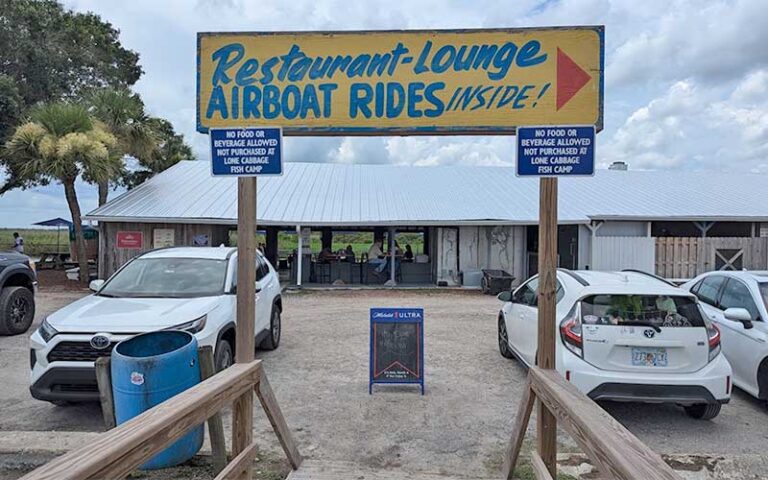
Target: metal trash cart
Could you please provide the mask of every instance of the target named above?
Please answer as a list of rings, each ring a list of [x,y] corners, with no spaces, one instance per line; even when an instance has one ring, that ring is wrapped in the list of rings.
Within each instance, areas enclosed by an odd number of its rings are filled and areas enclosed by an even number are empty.
[[[481,287],[484,294],[496,295],[503,291],[510,291],[512,283],[516,278],[504,270],[496,269],[482,269],[483,277],[481,281]]]

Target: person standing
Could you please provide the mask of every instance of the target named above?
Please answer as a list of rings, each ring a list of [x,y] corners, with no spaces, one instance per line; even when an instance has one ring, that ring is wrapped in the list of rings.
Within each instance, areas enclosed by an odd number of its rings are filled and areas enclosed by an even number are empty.
[[[24,240],[22,236],[17,232],[13,232],[14,241],[14,245],[13,250],[14,250],[19,253],[24,253]]]

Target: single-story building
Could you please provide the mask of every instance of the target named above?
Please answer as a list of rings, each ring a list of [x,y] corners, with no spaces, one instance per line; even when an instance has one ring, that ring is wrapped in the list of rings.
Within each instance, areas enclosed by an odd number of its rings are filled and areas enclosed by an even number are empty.
[[[321,247],[331,247],[334,232],[372,232],[372,238],[408,233],[419,234],[424,243],[412,264],[398,266],[397,275],[400,282],[456,285],[476,281],[478,269],[503,269],[515,276],[518,282],[535,272],[538,235],[538,180],[516,177],[514,168],[451,166],[427,167],[318,163],[286,163],[283,176],[258,178],[257,224],[266,234],[265,253],[275,265],[281,264],[278,234],[288,231],[304,240],[301,263],[289,253],[293,283],[375,282],[370,266],[363,262],[323,262],[308,244],[309,232],[321,232]],[[752,174],[628,170],[622,166],[597,172],[593,177],[565,178],[559,182],[559,265],[564,268],[595,269],[639,268],[670,277],[687,278],[701,271],[719,268],[768,268],[768,176]],[[207,161],[183,161],[86,215],[86,219],[98,221],[100,230],[99,274],[108,276],[137,253],[161,246],[230,244],[237,221],[237,181],[233,178],[212,177]]]

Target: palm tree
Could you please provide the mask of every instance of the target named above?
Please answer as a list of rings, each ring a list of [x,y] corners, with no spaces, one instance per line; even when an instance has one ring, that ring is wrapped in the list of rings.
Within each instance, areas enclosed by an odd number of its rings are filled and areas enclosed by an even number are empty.
[[[139,158],[140,169],[128,172],[122,177],[123,185],[130,189],[137,186],[158,173],[163,171],[183,160],[191,160],[196,159],[192,150],[185,142],[183,135],[176,133],[171,123],[163,118],[151,117],[147,119],[147,124],[155,134],[157,142],[151,154],[145,157]]]
[[[126,89],[103,88],[93,91],[88,99],[89,110],[94,117],[103,123],[107,131],[117,139],[117,147],[112,151],[113,161],[122,165],[115,178],[99,179],[86,178],[89,182],[98,184],[98,201],[100,206],[106,203],[108,194],[109,180],[115,181],[128,175],[123,165],[123,159],[126,155],[134,157],[142,163],[149,161],[161,140],[153,129],[150,117],[145,114],[144,105],[140,97]]]
[[[117,146],[117,139],[91,118],[86,108],[80,105],[66,102],[56,102],[35,107],[31,112],[28,121],[16,128],[5,146],[5,156],[12,168],[24,178],[34,181],[58,181],[62,183],[74,226],[76,245],[80,270],[80,282],[88,283],[88,267],[82,230],[81,213],[75,187],[76,179],[82,175],[97,181],[112,178],[120,168],[112,152]]]

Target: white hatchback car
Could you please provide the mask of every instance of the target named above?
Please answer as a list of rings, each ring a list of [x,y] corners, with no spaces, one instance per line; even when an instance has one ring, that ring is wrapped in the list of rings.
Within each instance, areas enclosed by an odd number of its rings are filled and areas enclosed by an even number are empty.
[[[90,286],[95,293],[76,301],[48,316],[31,338],[31,395],[37,399],[60,403],[98,400],[98,390],[95,377],[94,362],[98,357],[107,356],[117,342],[136,334],[165,329],[185,330],[194,333],[200,346],[214,347],[214,361],[218,371],[233,363],[235,346],[237,252],[235,248],[176,247],[151,251],[135,257],[106,281],[96,280]],[[255,330],[257,346],[270,350],[278,347],[281,333],[281,289],[276,271],[262,255],[257,253],[257,286]]]
[[[556,319],[559,338],[556,342],[556,369],[569,381],[594,400],[606,400],[680,404],[693,418],[712,419],[720,412],[721,405],[729,401],[731,368],[724,356],[720,354],[720,334],[717,328],[707,320],[694,296],[655,276],[637,271],[610,272],[558,270]],[[516,357],[529,366],[536,362],[538,320],[537,309],[538,277],[533,277],[513,292],[502,292],[498,298],[505,302],[498,316],[498,336],[500,352],[506,358]]]
[[[717,271],[703,274],[684,284],[683,288],[690,291],[698,297],[704,310],[711,320],[721,328],[723,352],[733,369],[733,384],[761,400],[768,400],[768,307],[768,271]]]

